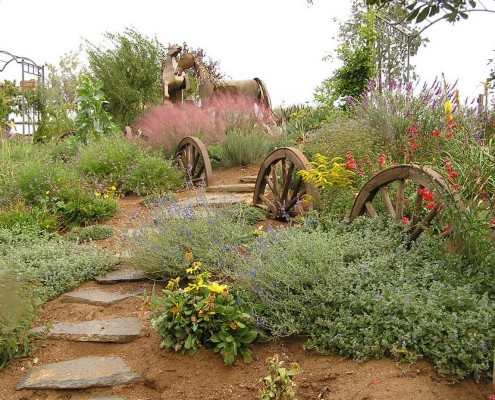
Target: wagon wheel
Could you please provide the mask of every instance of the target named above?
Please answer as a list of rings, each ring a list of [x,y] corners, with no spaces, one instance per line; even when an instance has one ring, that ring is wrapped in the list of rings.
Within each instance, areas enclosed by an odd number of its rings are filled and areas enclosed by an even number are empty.
[[[446,206],[446,197],[452,197],[452,191],[450,187],[440,175],[432,169],[415,165],[398,165],[386,169],[373,176],[363,187],[357,197],[350,215],[350,221],[362,215],[367,215],[375,219],[380,214],[388,214],[397,221],[410,224],[410,237],[412,241],[416,240],[427,227],[431,226],[432,222]],[[446,236],[452,232],[452,227],[447,225],[439,228],[442,236]],[[459,210],[466,210],[456,194],[453,198]]]
[[[311,168],[307,159],[302,152],[297,149],[288,147],[278,149],[274,151],[266,158],[261,166],[257,177],[253,199],[253,204],[267,209],[268,213],[274,218],[288,218],[303,214],[307,211],[310,206],[311,197],[316,196],[316,189],[312,184],[304,182],[298,171],[303,170],[309,171]]]
[[[211,186],[213,183],[213,177],[211,163],[208,153],[205,146],[198,138],[189,136],[182,139],[178,146],[175,159],[178,165],[185,173],[187,184],[196,186],[200,185]]]

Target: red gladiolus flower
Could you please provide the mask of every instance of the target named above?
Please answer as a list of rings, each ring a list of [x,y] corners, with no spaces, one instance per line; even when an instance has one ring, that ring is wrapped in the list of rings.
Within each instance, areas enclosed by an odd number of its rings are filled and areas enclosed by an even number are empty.
[[[455,179],[459,175],[456,171],[452,171],[449,175],[450,180],[451,179]]]
[[[406,217],[408,216],[403,216],[405,217],[402,217],[402,222],[407,225],[411,224],[410,223],[410,218]]]
[[[346,164],[346,166],[350,169],[355,169],[356,167],[356,163],[354,159],[350,159]]]
[[[416,127],[412,127],[411,129],[410,127],[410,131],[412,134],[416,134],[420,132],[419,131]]]
[[[418,147],[417,143],[414,143],[410,146],[414,149],[416,149]]]
[[[408,138],[408,142],[410,143],[414,143],[416,139],[417,138],[412,137],[410,138]]]
[[[434,193],[433,193],[427,188],[421,188],[423,189],[419,189],[419,193],[422,197],[425,202],[430,202],[432,201],[434,197]]]
[[[439,130],[434,130],[432,134],[434,135],[432,136],[439,137],[441,133],[440,132]]]
[[[426,208],[430,210],[434,208],[435,208],[436,204],[435,202],[431,202],[427,204],[426,207]]]
[[[452,189],[455,191],[457,191],[461,188],[461,184],[457,183],[456,183],[452,185]]]
[[[453,133],[452,132],[448,132],[450,133],[446,134],[446,138],[449,139],[453,136]]]
[[[385,153],[382,153],[380,157],[378,158],[378,162],[380,166],[384,167],[386,163],[386,157]]]

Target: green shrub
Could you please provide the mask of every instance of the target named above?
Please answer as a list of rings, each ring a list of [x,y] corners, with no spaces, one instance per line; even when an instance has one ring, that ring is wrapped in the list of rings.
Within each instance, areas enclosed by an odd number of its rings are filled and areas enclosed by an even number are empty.
[[[33,295],[31,282],[28,282],[26,275],[24,282],[19,283],[12,267],[5,264],[0,270],[0,370],[16,359],[22,357],[29,355],[32,349],[29,339],[28,332],[33,321],[40,302],[39,296]]]
[[[59,214],[64,227],[71,226],[86,226],[99,221],[104,221],[114,216],[118,209],[118,200],[111,194],[102,194],[98,192],[90,194],[77,190],[66,192],[57,205]]]
[[[75,227],[68,232],[64,237],[65,239],[70,241],[74,241],[78,243],[82,243],[96,240],[103,240],[112,237],[115,233],[114,229],[111,227],[103,225],[91,225],[93,226],[81,227]]]
[[[225,215],[233,222],[238,224],[242,224],[253,225],[258,222],[263,221],[267,219],[266,211],[260,208],[256,207],[250,206],[244,203],[238,204],[226,207],[220,210],[221,213]]]
[[[83,282],[112,269],[116,262],[98,249],[93,247],[81,247],[63,240],[59,235],[38,230],[33,227],[19,227],[12,230],[0,228],[0,366],[3,367],[18,357],[22,357],[30,352],[30,346],[27,333],[33,320],[38,306],[77,286]]]
[[[183,180],[182,173],[173,165],[171,161],[165,159],[157,153],[151,152],[146,153],[142,153],[135,161],[129,172],[128,178],[124,181],[123,191],[127,193],[136,193],[140,195],[148,195],[154,193],[160,193],[173,191],[179,189],[183,184]]]
[[[159,277],[171,277],[180,276],[190,263],[183,255],[190,250],[204,263],[214,268],[219,268],[225,264],[230,251],[253,239],[251,228],[241,223],[233,222],[230,217],[204,204],[204,207],[194,208],[191,204],[181,205],[173,203],[155,203],[153,211],[154,225],[144,225],[135,231],[133,236],[127,239],[126,244],[129,248],[131,253],[131,262],[150,276]]]
[[[347,117],[341,117],[325,124],[318,129],[309,134],[303,146],[303,151],[306,156],[311,159],[318,153],[326,156],[330,158],[339,157],[345,158],[348,152],[351,151],[357,159],[363,159],[365,156],[374,154],[374,139],[358,120]]]
[[[88,174],[99,183],[108,186],[106,187],[114,186],[119,190],[123,190],[127,178],[136,160],[143,151],[138,144],[116,135],[106,135],[97,140],[93,140],[90,145],[81,147],[78,161],[77,168],[82,174]]]
[[[325,230],[302,228],[270,233],[259,238],[245,255],[236,253],[231,265],[235,270],[240,287],[251,291],[251,308],[256,311],[258,323],[271,329],[274,334],[281,335],[304,333],[310,335],[309,346],[325,353],[340,354],[360,360],[377,357],[391,356],[401,360],[413,361],[424,357],[434,362],[441,374],[453,374],[463,377],[471,374],[478,378],[489,370],[493,357],[495,310],[493,300],[485,293],[495,293],[487,274],[463,263],[462,258],[446,252],[442,242],[437,239],[418,243],[408,250],[407,236],[402,227],[392,226],[363,218],[349,225],[327,221]]]
[[[216,281],[211,283],[209,273],[201,270],[201,262],[193,262],[187,270],[189,285],[184,289],[179,287],[180,278],[170,280],[166,290],[163,290],[163,297],[153,294],[151,303],[156,312],[151,316],[153,326],[157,327],[159,335],[164,337],[160,347],[172,348],[185,354],[194,355],[201,346],[211,347],[223,357],[225,364],[232,365],[239,354],[243,356],[245,362],[249,362],[251,358],[251,351],[248,346],[259,334],[254,324],[255,320],[244,310],[245,306],[237,302],[235,297],[229,291],[227,285],[223,285]]]
[[[45,207],[41,207],[27,206],[21,203],[17,203],[8,208],[0,208],[0,228],[10,229],[17,226],[29,227],[30,226],[39,229],[54,231],[58,229],[59,224],[56,217]]]
[[[273,144],[273,140],[270,136],[263,132],[255,129],[256,130],[246,131],[235,130],[229,131],[225,140],[221,145],[221,154],[222,164],[225,166],[237,166],[261,163],[275,146]]]

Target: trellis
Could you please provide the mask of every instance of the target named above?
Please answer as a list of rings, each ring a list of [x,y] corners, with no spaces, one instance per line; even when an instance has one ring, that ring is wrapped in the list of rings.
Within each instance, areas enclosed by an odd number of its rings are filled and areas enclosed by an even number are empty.
[[[0,49],[0,73],[4,72],[4,71],[10,63],[14,62],[21,65],[20,99],[21,105],[19,110],[22,117],[22,133],[26,135],[26,124],[28,128],[28,134],[32,134],[31,127],[34,131],[35,120],[39,120],[39,113],[35,113],[34,109],[26,106],[26,90],[38,87],[40,84],[43,89],[45,84],[44,65],[41,66],[37,65],[32,59],[25,57],[17,56],[6,51]],[[27,75],[35,76],[37,78],[33,80],[26,80]],[[27,118],[28,124],[25,123]]]

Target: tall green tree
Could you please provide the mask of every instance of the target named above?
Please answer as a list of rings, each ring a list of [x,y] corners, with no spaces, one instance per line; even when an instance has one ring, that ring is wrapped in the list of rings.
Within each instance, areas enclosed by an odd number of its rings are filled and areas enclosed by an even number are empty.
[[[96,81],[101,81],[104,85],[102,89],[108,102],[106,106],[107,111],[113,116],[115,122],[121,126],[130,125],[143,112],[153,105],[160,103],[162,98],[161,87],[161,65],[166,53],[164,46],[155,38],[151,39],[139,33],[133,28],[126,28],[123,33],[105,33],[104,37],[111,43],[109,48],[86,41],[90,71]]]
[[[347,99],[358,98],[367,90],[368,81],[376,76],[375,55],[376,33],[374,29],[375,14],[371,12],[361,13],[359,0],[353,0],[351,18],[340,26],[339,44],[336,50],[336,58],[342,62],[342,66],[340,67],[316,89],[315,98],[321,106],[332,108],[334,104],[338,103],[339,108],[347,109],[348,105]],[[349,35],[350,31],[354,34]]]
[[[39,86],[33,100],[37,110],[41,116],[41,121],[33,138],[34,141],[44,141],[53,137],[58,137],[61,133],[74,129],[74,118],[77,108],[75,101],[77,94],[77,88],[81,84],[82,78],[86,72],[80,58],[82,50],[80,47],[78,50],[64,54],[60,59],[58,65],[52,64],[47,65],[48,72],[44,88]]]

